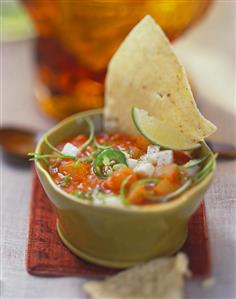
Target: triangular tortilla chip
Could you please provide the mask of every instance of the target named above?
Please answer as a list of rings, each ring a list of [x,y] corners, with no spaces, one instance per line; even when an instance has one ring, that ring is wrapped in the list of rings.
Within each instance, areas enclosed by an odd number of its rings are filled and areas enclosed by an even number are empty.
[[[197,108],[191,90],[185,71],[175,55],[169,42],[161,29],[150,16],[146,16],[133,28],[112,58],[109,65],[106,79],[105,92],[105,128],[109,131],[114,130],[134,134],[138,134],[132,121],[130,113],[133,106],[144,109],[164,123],[175,128],[187,136],[193,142],[197,142],[212,134],[217,129],[212,123],[203,117]]]
[[[180,253],[175,257],[165,257],[156,259],[140,265],[135,266],[135,267],[122,272],[102,282],[89,282],[84,285],[85,289],[93,299],[135,299],[133,298],[142,299],[179,299],[183,298],[184,276],[189,274],[188,267],[188,260],[186,254]]]

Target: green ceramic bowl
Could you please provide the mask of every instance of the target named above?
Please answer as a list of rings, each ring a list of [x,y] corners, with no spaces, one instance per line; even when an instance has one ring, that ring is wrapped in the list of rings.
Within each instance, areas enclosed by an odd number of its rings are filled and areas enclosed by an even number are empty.
[[[195,212],[203,198],[203,196],[212,180],[215,167],[214,165],[213,170],[205,179],[174,200],[164,204],[148,206],[117,207],[105,205],[97,205],[78,199],[73,196],[68,194],[61,189],[54,183],[46,169],[46,165],[41,161],[35,163],[37,172],[41,182],[57,214],[58,219],[57,228],[60,237],[63,242],[72,252],[86,260],[100,265],[118,268],[122,268],[131,266],[135,264],[158,256],[169,255],[177,251],[182,246],[186,239],[187,235],[187,224],[190,217]],[[103,130],[103,123],[102,110],[94,110],[89,112],[79,113],[64,120],[46,134],[47,138],[52,144],[56,144],[65,138],[82,133],[86,133],[86,128],[81,119],[86,116],[90,116],[95,125],[97,131]],[[36,148],[36,152],[41,154],[50,152],[49,148],[44,142],[42,138]],[[209,152],[209,148],[203,143],[200,154],[204,155]]]

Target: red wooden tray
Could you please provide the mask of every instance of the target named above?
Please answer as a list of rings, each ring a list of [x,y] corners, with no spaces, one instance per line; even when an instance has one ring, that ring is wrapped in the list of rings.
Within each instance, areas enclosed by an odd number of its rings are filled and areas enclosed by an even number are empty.
[[[67,276],[71,275],[78,276],[96,278],[102,278],[119,272],[120,270],[99,266],[95,265],[77,257],[65,247],[60,240],[56,230],[56,216],[48,199],[34,171],[33,182],[33,189],[30,210],[29,231],[26,258],[26,268],[29,273],[33,275],[58,276]],[[189,257],[190,265],[190,269],[194,276],[205,276],[209,275],[211,266],[207,223],[204,204],[203,202],[195,214],[194,214],[189,223],[189,232],[188,237],[182,249]]]

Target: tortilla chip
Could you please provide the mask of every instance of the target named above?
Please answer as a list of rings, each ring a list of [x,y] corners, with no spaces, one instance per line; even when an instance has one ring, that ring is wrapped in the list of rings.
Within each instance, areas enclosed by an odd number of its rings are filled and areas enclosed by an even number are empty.
[[[171,126],[187,136],[193,142],[197,142],[212,134],[217,129],[212,123],[203,117],[197,108],[191,90],[185,71],[183,67],[178,60],[169,42],[161,29],[150,16],[146,16],[133,28],[112,58],[108,67],[108,71],[105,86],[105,129],[108,131],[119,131],[134,134],[138,133],[131,119],[131,108],[134,106],[145,110],[165,124]]]
[[[123,271],[116,275],[102,282],[90,282],[85,284],[84,288],[93,299],[129,299],[133,298],[152,299],[181,299],[183,295],[184,275],[188,275],[188,264],[187,255],[180,253],[175,257],[165,257],[156,259],[144,264],[138,265],[133,268]]]

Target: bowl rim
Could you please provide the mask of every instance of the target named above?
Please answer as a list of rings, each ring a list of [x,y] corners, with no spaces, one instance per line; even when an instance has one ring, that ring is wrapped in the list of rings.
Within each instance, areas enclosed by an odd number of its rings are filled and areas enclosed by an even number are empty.
[[[48,183],[53,189],[57,193],[71,201],[77,204],[98,209],[107,210],[111,212],[114,211],[121,211],[125,213],[141,213],[145,212],[154,213],[173,210],[184,205],[194,193],[199,192],[203,188],[208,185],[209,185],[213,177],[216,167],[216,163],[215,161],[211,172],[201,181],[195,185],[173,200],[162,204],[158,204],[138,206],[133,205],[127,206],[115,206],[103,204],[98,204],[81,199],[76,198],[75,196],[68,193],[56,185],[49,173],[42,165],[40,161],[34,161],[37,173],[40,178],[39,172],[45,177]],[[104,110],[101,108],[77,113],[70,116],[61,121],[48,131],[42,135],[36,147],[35,152],[40,154],[40,150],[45,138],[56,132],[60,130],[60,128],[78,118],[89,117],[94,115],[103,114]]]

